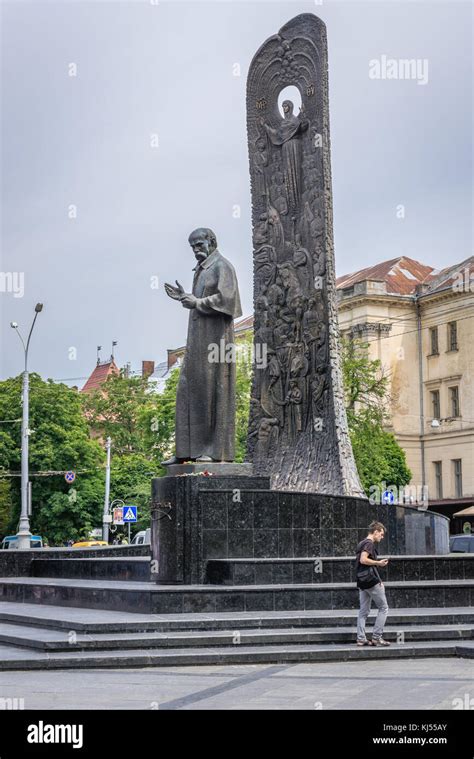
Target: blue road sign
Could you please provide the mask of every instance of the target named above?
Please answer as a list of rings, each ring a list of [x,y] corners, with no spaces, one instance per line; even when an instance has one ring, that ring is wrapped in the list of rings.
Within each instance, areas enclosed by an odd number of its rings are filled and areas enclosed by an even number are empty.
[[[64,477],[67,483],[72,483],[74,482],[76,477],[75,472],[71,471],[67,471]]]
[[[395,499],[394,493],[391,491],[387,490],[383,493],[382,498],[382,502],[385,504],[393,504]]]
[[[123,507],[123,522],[128,523],[137,521],[137,506],[129,506],[127,505]]]

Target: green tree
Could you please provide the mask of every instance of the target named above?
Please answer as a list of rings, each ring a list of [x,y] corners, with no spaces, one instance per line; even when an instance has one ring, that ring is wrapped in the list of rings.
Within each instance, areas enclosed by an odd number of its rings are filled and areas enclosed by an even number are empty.
[[[402,487],[410,482],[411,472],[407,466],[405,453],[397,442],[393,434],[386,429],[389,419],[387,410],[390,404],[389,385],[389,378],[384,372],[381,362],[370,358],[368,352],[368,344],[358,341],[342,341],[342,362],[344,386],[346,397],[346,410],[353,451],[363,488],[369,493],[371,486],[379,486],[384,482],[388,485]]]
[[[111,376],[97,391],[83,396],[83,407],[92,431],[103,439],[110,436],[112,440],[114,457],[132,454],[142,454],[157,467],[167,454],[174,441],[174,420],[176,393],[179,370],[174,370],[168,379],[163,394],[153,392],[146,378],[139,377]]]
[[[141,377],[127,377],[122,374],[109,376],[106,381],[94,392],[82,395],[82,401],[85,414],[94,433],[104,439],[110,436],[113,441],[114,452],[120,454],[142,451],[144,447],[142,418],[145,408],[150,402],[150,395],[146,379]]]
[[[142,424],[145,448],[158,466],[162,461],[167,459],[174,454],[175,434],[175,415],[177,386],[179,381],[180,369],[176,368],[171,373],[166,382],[163,392],[159,394],[155,393],[150,397],[150,402],[142,407],[140,422]]]
[[[247,434],[251,388],[252,374],[252,364],[250,360],[253,341],[252,334],[247,334],[238,341],[238,357],[236,369],[236,427],[235,450],[235,460],[242,463],[245,459],[247,441]],[[255,366],[255,371],[262,371],[259,369]]]
[[[121,499],[130,504],[137,505],[139,520],[133,527],[134,531],[148,527],[150,523],[151,478],[165,474],[161,462],[170,456],[174,445],[176,392],[179,370],[174,370],[167,381],[163,393],[154,393],[145,377],[112,376],[96,391],[83,397],[83,407],[92,431],[103,439],[109,436],[112,440],[111,461],[111,501]]]
[[[151,491],[151,478],[161,475],[154,462],[141,453],[130,453],[112,457],[111,468],[111,489],[110,494],[111,502],[115,499],[122,499],[126,505],[136,505],[138,520],[132,527],[134,532],[150,527]]]
[[[60,545],[69,540],[79,541],[88,539],[92,529],[101,526],[101,511],[99,501],[95,504],[94,513],[87,506],[87,500],[72,487],[68,493],[56,492],[48,498],[47,510],[42,511],[35,521],[36,529],[50,545]]]
[[[0,477],[0,540],[7,534],[10,521],[12,517],[13,505],[10,481],[7,477]]]
[[[51,542],[60,543],[78,536],[92,524],[99,527],[101,520],[104,484],[104,453],[98,442],[90,439],[88,424],[82,412],[81,400],[78,391],[50,380],[44,381],[36,374],[30,374],[30,413],[29,466],[32,485],[33,515],[31,521],[32,531],[41,534]],[[1,425],[0,438],[0,469],[16,476],[21,470],[21,423],[12,423]],[[22,376],[0,382],[0,419],[15,420],[22,418],[21,393]],[[20,508],[20,477],[12,476],[10,482],[11,500],[12,504],[7,531],[16,532]],[[73,487],[65,482],[62,472],[72,470],[78,474]],[[58,519],[59,511],[63,516]]]

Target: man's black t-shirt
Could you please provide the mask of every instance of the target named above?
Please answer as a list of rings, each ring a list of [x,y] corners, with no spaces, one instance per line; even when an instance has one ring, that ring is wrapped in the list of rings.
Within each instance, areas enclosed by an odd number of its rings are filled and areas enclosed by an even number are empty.
[[[359,567],[365,567],[360,562],[361,552],[366,551],[369,558],[373,560],[378,560],[378,554],[376,546],[374,542],[367,537],[358,544],[356,551],[356,561],[355,565],[356,573]],[[376,567],[372,566],[374,572],[381,582],[381,579]]]

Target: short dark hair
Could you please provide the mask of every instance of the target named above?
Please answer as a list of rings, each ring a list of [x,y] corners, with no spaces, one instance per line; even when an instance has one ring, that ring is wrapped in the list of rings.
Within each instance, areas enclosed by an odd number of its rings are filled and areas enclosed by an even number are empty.
[[[369,533],[372,533],[376,531],[381,531],[382,529],[385,533],[386,529],[382,522],[376,521],[372,521],[369,525],[368,529]]]

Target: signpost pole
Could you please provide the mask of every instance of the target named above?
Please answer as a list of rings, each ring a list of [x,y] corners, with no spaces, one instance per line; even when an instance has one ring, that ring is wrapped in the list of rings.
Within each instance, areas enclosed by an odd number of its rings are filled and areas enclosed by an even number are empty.
[[[136,523],[138,518],[137,510],[137,506],[133,505],[124,505],[124,518],[123,516],[124,523],[128,524],[128,541],[130,545],[131,533],[131,522]]]
[[[106,448],[107,456],[106,467],[105,490],[103,517],[103,540],[108,543],[109,541],[109,508],[110,486],[110,471],[111,449],[111,439],[109,436],[106,441]]]

